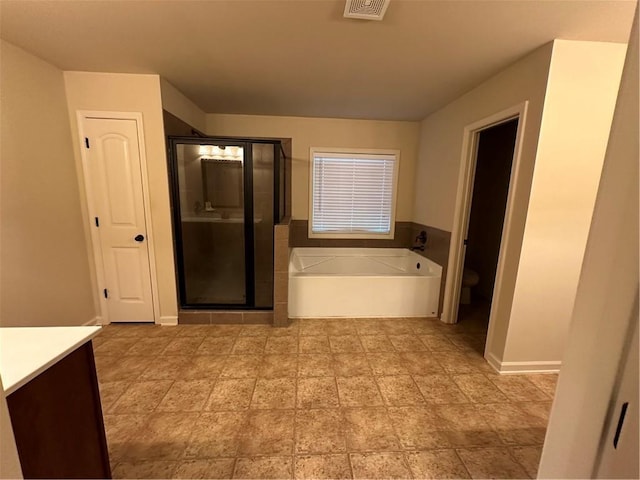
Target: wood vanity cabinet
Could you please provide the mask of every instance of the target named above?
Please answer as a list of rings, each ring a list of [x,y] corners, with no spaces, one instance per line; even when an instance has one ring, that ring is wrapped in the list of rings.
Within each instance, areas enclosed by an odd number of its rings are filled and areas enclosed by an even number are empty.
[[[7,403],[24,478],[111,478],[110,466],[91,339],[88,340],[8,395]]]

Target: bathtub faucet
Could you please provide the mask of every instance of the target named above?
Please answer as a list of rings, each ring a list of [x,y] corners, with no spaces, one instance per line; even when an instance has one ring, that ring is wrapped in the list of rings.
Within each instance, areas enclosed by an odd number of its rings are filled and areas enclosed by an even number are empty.
[[[426,231],[422,230],[419,234],[415,239],[414,244],[411,248],[412,251],[419,250],[419,251],[423,251],[425,250],[425,246],[427,239]]]

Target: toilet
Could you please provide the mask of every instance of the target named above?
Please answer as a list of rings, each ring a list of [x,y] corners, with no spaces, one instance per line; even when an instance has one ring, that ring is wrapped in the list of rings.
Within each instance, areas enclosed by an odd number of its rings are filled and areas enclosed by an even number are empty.
[[[479,277],[477,273],[473,270],[464,267],[462,278],[462,286],[460,298],[460,304],[467,305],[471,304],[471,288],[475,286],[479,283]]]

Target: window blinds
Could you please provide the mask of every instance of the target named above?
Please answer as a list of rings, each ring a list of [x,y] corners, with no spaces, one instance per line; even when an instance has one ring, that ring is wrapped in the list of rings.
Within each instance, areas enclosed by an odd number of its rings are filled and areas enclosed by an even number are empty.
[[[312,233],[354,233],[387,234],[391,233],[396,155],[368,154],[313,153],[312,203]]]

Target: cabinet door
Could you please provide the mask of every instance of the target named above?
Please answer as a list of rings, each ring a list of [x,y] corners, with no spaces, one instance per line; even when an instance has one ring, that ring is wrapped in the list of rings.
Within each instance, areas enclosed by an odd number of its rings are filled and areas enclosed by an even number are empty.
[[[111,475],[93,353],[91,342],[87,342],[29,382],[8,396],[7,401],[24,478],[110,478]]]

